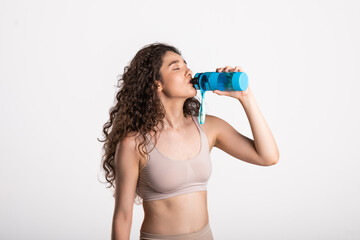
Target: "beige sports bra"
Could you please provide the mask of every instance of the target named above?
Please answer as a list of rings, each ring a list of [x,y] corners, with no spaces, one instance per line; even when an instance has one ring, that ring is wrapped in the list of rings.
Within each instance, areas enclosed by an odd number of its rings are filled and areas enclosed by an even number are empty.
[[[201,143],[201,147],[200,151],[196,156],[186,160],[174,160],[162,155],[156,147],[153,148],[154,144],[149,137],[150,141],[146,147],[147,151],[151,151],[148,156],[147,161],[145,166],[139,175],[136,191],[139,196],[143,198],[143,201],[149,201],[167,198],[187,193],[198,191],[203,191],[207,190],[207,184],[212,172],[212,166],[209,151],[209,146],[206,135],[195,116],[191,116],[200,133]]]

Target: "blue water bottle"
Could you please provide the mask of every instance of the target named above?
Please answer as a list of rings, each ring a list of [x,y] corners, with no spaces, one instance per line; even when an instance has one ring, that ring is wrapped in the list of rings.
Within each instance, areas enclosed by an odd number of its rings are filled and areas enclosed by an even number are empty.
[[[248,75],[244,72],[205,72],[201,73],[196,73],[194,77],[191,82],[196,89],[201,91],[201,106],[199,116],[199,124],[203,124],[205,120],[205,105],[203,102],[204,96],[206,91],[212,91],[216,90],[225,91],[245,91],[248,86]]]
[[[194,77],[191,81],[195,88],[199,90],[208,91],[220,90],[221,91],[245,91],[248,86],[248,75],[244,72],[205,72],[203,73],[196,73]]]

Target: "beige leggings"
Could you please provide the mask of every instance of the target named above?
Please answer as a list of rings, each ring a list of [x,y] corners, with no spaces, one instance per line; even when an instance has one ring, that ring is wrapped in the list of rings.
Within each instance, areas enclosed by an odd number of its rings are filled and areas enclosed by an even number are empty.
[[[177,240],[214,240],[211,229],[209,223],[204,227],[204,228],[198,231],[186,234],[169,235],[165,235],[153,234],[145,232],[140,231],[140,240],[162,240],[166,239]]]

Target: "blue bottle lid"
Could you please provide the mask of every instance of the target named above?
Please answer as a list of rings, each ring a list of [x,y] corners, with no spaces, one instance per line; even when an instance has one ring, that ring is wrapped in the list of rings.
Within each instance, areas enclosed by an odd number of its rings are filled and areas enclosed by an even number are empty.
[[[235,91],[245,91],[247,89],[248,85],[248,77],[246,73],[244,72],[235,72],[232,77],[232,84]]]

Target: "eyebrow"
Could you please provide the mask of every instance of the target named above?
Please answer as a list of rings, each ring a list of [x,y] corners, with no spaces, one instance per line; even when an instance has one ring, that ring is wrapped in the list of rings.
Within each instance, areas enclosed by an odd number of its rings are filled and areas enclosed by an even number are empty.
[[[175,63],[179,63],[179,60],[175,60],[173,61],[167,66],[170,67],[170,65],[174,64]],[[187,64],[187,63],[184,59],[184,63]]]

